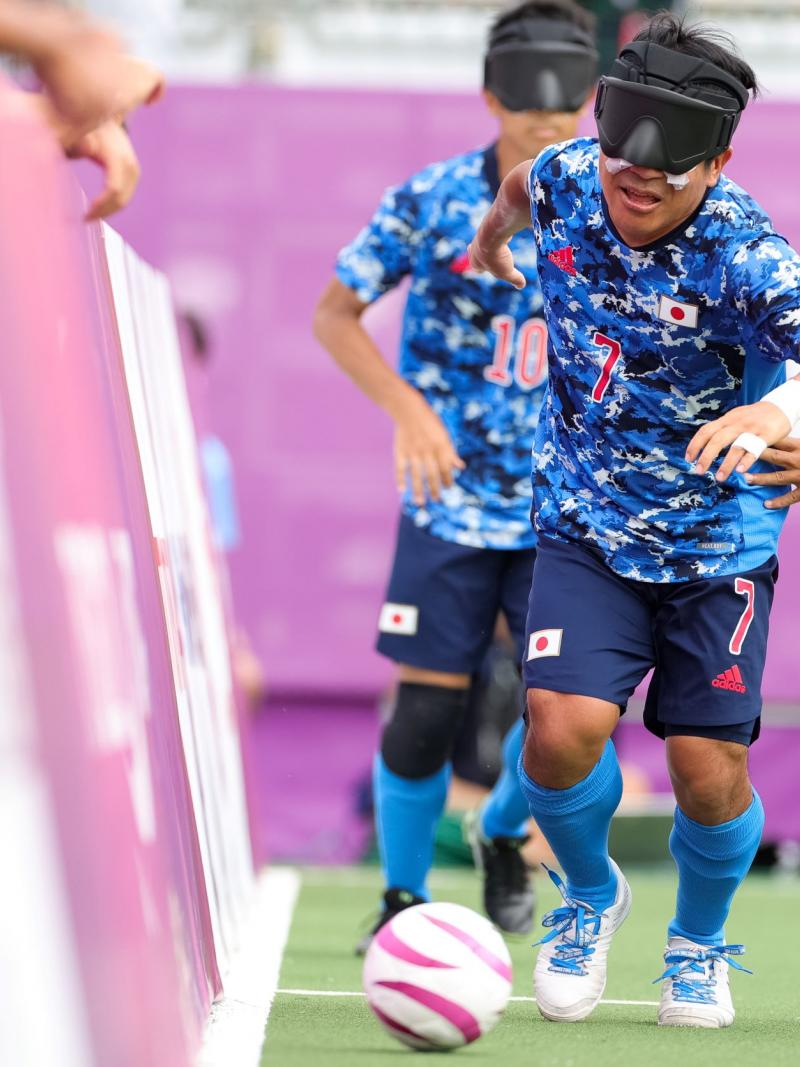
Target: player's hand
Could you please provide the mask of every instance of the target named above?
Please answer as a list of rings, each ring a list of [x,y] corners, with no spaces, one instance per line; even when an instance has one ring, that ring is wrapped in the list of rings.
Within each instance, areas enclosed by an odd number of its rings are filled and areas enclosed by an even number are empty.
[[[105,183],[103,189],[90,206],[86,218],[90,220],[105,218],[124,207],[131,199],[138,185],[141,171],[137,157],[127,133],[118,122],[112,120],[105,123],[82,138],[68,149],[68,155],[72,158],[85,158],[96,162],[105,172]]]
[[[419,394],[413,394],[405,400],[402,410],[395,417],[394,455],[396,483],[399,491],[404,492],[410,487],[414,504],[424,505],[428,496],[435,501],[440,500],[442,488],[452,486],[455,470],[463,470],[465,465],[456,452],[447,430],[439,417]]]
[[[686,451],[686,460],[694,465],[695,474],[705,474],[724,450],[729,449],[716,474],[716,481],[723,482],[735,471],[745,473],[759,458],[739,446],[731,447],[740,434],[751,433],[770,446],[786,437],[791,428],[788,417],[775,405],[767,401],[761,401],[751,405],[741,406],[733,409],[724,416],[701,427],[693,437]]]
[[[486,248],[481,245],[478,235],[469,245],[468,252],[471,268],[476,271],[491,273],[494,277],[509,283],[517,289],[525,288],[526,280],[523,274],[515,268],[512,251],[507,243],[497,246]]]
[[[768,509],[781,509],[800,502],[800,438],[783,438],[762,453],[761,460],[782,469],[778,471],[745,475],[748,484],[770,486],[787,486],[791,489],[783,495],[766,501],[764,506]]]

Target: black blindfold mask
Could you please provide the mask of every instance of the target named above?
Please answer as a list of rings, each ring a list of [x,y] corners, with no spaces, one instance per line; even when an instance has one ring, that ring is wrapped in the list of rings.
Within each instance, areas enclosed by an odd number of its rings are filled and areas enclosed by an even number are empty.
[[[714,158],[727,148],[749,97],[747,90],[736,78],[707,61],[679,53],[644,40],[624,47],[609,76],[600,79],[595,107],[600,146],[606,155],[674,174],[684,174],[702,161]]]
[[[590,93],[596,74],[598,56],[591,37],[574,24],[542,19],[523,19],[497,32],[490,40],[485,62],[484,86],[493,93],[508,111],[536,110],[574,112],[579,110]]]

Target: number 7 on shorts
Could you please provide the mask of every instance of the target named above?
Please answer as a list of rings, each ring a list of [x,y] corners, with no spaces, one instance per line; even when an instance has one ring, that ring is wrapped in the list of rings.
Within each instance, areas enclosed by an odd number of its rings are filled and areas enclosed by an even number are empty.
[[[746,596],[747,600],[746,606],[739,620],[729,643],[730,654],[737,655],[741,653],[743,644],[754,617],[755,587],[753,581],[738,576],[735,580],[735,593]]]

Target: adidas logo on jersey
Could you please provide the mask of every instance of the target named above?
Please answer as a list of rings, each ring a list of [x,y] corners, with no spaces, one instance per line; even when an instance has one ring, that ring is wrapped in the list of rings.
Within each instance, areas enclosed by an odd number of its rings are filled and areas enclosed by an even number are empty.
[[[733,667],[719,674],[711,683],[713,687],[729,691],[741,693],[745,693],[747,690],[742,678],[738,665],[734,665]]]
[[[564,248],[558,249],[548,254],[548,259],[563,271],[574,277],[577,273],[574,263],[573,249],[572,246],[565,246]]]

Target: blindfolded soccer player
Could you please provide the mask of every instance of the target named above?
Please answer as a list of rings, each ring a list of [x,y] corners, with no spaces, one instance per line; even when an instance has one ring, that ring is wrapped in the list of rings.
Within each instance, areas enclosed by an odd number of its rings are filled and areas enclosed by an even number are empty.
[[[658,1023],[721,1028],[734,1020],[727,973],[743,946],[726,944],[724,929],[731,902],[755,855],[763,825],[763,807],[747,776],[747,747],[759,736],[760,696],[779,533],[784,516],[762,474],[747,474],[765,448],[783,438],[800,419],[800,380],[788,380],[784,361],[800,352],[800,260],[749,195],[723,175],[732,136],[757,80],[725,38],[662,14],[649,23],[601,80],[595,104],[599,141],[581,139],[550,148],[508,176],[472,247],[472,263],[521,288],[525,282],[507,240],[533,220],[549,338],[549,384],[534,444],[534,510],[539,541],[529,612],[525,670],[530,728],[520,778],[532,812],[566,872],[565,907],[550,915],[533,977],[538,1007],[549,1020],[574,1021],[588,1017],[603,993],[610,940],[630,910],[632,893],[607,849],[609,823],[621,797],[620,771],[610,735],[637,683],[655,666],[644,713],[647,726],[664,740],[677,807],[669,845],[678,870],[677,906],[669,928]]]
[[[339,365],[394,420],[396,480],[403,497],[393,569],[379,623],[378,651],[398,663],[398,691],[392,718],[384,730],[374,769],[376,816],[386,889],[377,929],[400,910],[426,898],[436,824],[446,802],[451,748],[465,713],[471,676],[478,669],[491,639],[499,610],[505,613],[521,658],[535,541],[530,522],[530,452],[546,379],[546,342],[533,236],[521,233],[513,242],[514,253],[528,285],[522,293],[468,268],[467,246],[504,178],[523,160],[548,145],[576,134],[579,114],[594,84],[597,63],[592,16],[572,0],[533,0],[502,15],[491,28],[485,64],[485,99],[500,128],[496,143],[428,167],[388,192],[370,223],[338,256],[336,274],[320,301],[315,318],[315,332]],[[515,772],[524,732],[521,721],[504,741],[505,771],[480,816],[477,847],[484,869],[484,900],[491,919],[508,932],[526,932],[532,925],[533,895],[520,851],[529,812]],[[366,307],[410,276],[398,372],[388,365],[360,321]]]

